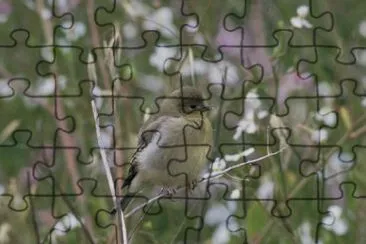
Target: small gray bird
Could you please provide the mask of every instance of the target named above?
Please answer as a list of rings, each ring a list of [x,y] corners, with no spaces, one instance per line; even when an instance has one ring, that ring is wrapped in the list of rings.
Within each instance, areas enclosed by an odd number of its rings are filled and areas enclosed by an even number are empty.
[[[136,152],[132,155],[131,166],[128,175],[123,184],[122,188],[127,187],[129,193],[122,199],[121,204],[122,209],[125,209],[134,195],[145,186],[161,186],[163,191],[171,194],[179,187],[186,186],[193,189],[201,171],[204,167],[212,145],[212,127],[206,112],[211,110],[204,102],[201,92],[192,87],[185,86],[181,89],[176,90],[169,95],[163,102],[160,107],[159,113],[151,117],[144,123],[139,132],[138,137],[138,146]]]

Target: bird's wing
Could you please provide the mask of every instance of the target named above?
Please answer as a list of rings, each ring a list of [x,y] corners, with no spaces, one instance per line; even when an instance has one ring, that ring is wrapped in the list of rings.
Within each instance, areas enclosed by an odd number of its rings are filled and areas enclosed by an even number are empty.
[[[153,136],[157,133],[159,133],[160,128],[163,123],[171,118],[171,116],[161,116],[157,118],[152,118],[145,123],[140,130],[138,136],[138,143],[136,151],[132,154],[130,162],[131,162],[131,166],[129,170],[127,178],[125,179],[123,184],[122,187],[123,188],[130,185],[133,179],[134,179],[138,172],[138,164],[137,157],[139,152],[140,152],[147,147],[152,140]]]

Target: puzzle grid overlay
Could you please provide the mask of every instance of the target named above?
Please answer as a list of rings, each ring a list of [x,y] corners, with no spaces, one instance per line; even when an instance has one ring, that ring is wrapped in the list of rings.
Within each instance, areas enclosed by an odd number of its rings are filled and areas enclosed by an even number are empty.
[[[146,215],[134,234],[137,217],[127,219],[127,228],[136,243],[206,243],[315,243],[363,243],[366,239],[361,227],[366,220],[363,168],[365,149],[364,129],[366,99],[365,84],[366,23],[363,19],[363,2],[354,0],[348,2],[280,1],[273,3],[234,0],[224,4],[220,1],[201,2],[189,1],[120,1],[39,0],[31,1],[16,0],[0,2],[0,108],[3,113],[0,126],[0,243],[56,243],[61,240],[70,243],[117,243],[116,218],[109,213],[113,206],[104,171],[101,164],[90,101],[95,100],[98,109],[103,146],[108,155],[118,194],[129,167],[129,157],[135,150],[138,129],[146,117],[159,112],[159,106],[164,98],[163,93],[185,85],[194,85],[204,92],[205,98],[213,107],[210,117],[214,127],[215,144],[207,160],[216,172],[239,163],[259,158],[288,145],[281,153],[231,171],[222,178],[200,185],[193,197],[187,198],[185,194],[160,199],[150,208],[144,208]]]

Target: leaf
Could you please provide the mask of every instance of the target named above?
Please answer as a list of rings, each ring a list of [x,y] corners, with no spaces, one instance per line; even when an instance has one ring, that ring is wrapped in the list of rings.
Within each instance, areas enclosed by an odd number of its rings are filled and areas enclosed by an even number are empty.
[[[353,126],[352,123],[352,119],[349,111],[346,107],[342,106],[341,106],[339,110],[340,114],[341,117],[344,123],[346,128],[348,129],[346,130],[350,130]]]
[[[16,129],[19,125],[20,124],[19,120],[14,120],[12,121],[1,131],[0,136],[0,144],[6,140]]]

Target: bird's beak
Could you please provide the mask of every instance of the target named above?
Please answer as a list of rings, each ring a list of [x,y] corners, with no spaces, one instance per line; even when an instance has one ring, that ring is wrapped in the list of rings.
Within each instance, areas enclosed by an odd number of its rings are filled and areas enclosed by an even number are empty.
[[[199,110],[202,112],[210,111],[211,109],[211,107],[207,105],[202,105]]]

